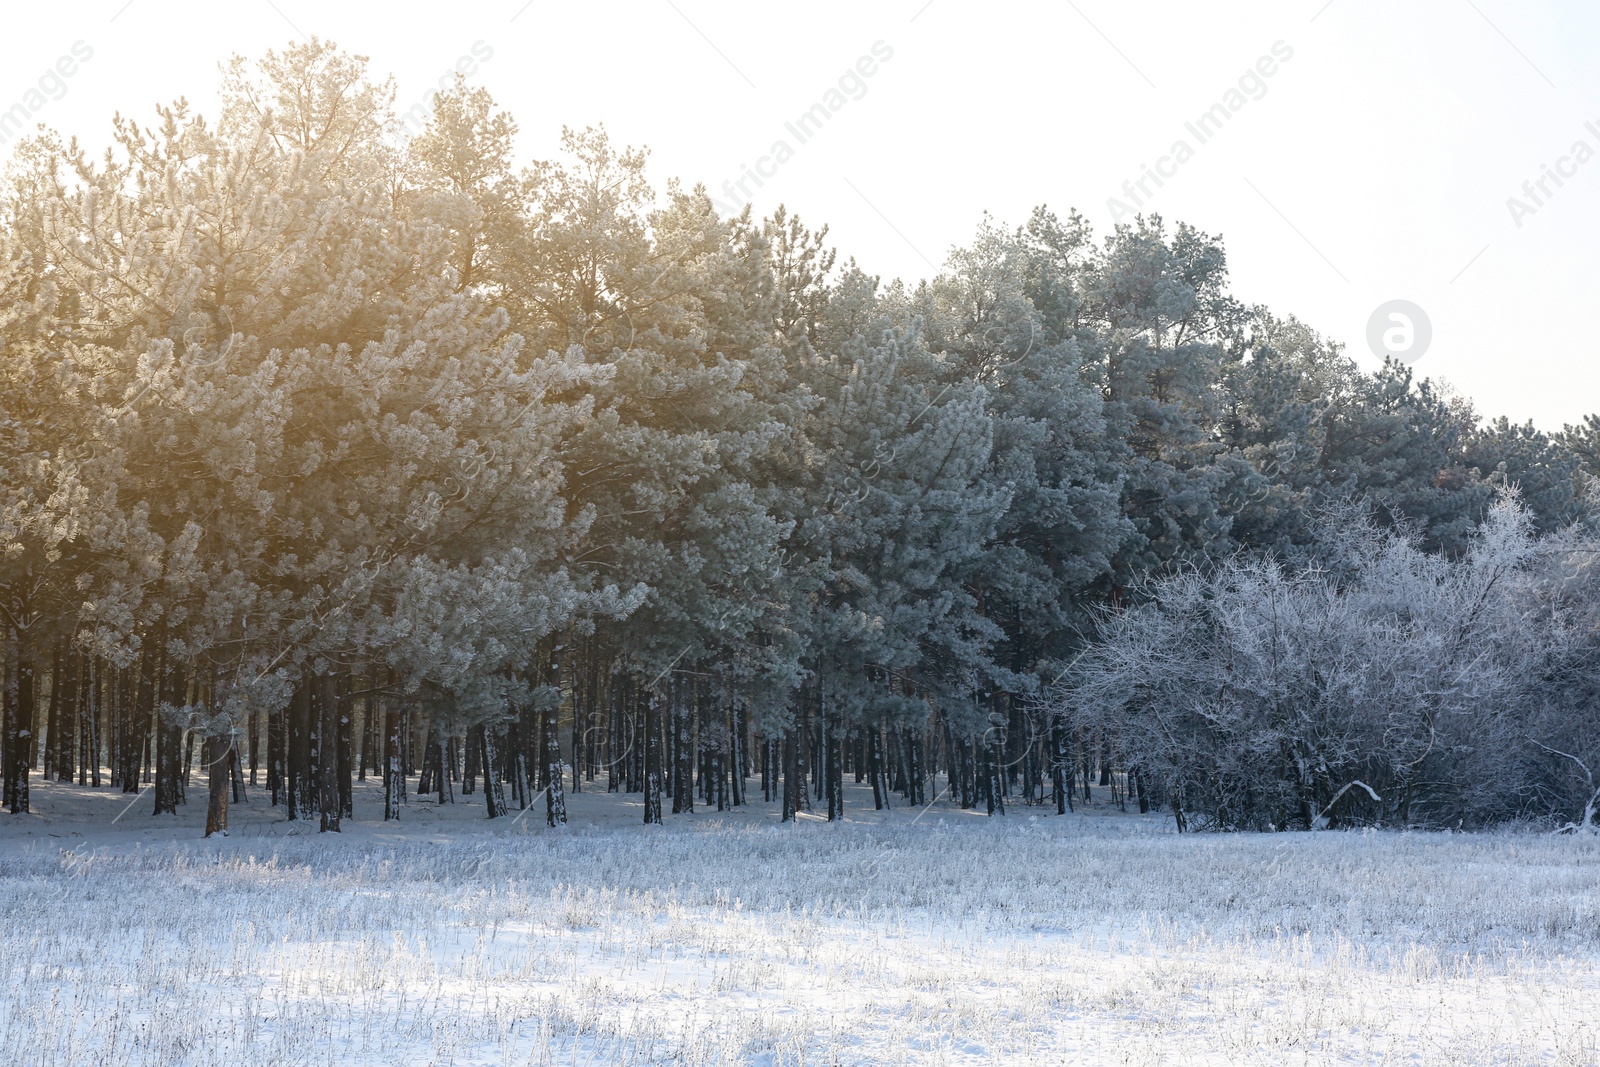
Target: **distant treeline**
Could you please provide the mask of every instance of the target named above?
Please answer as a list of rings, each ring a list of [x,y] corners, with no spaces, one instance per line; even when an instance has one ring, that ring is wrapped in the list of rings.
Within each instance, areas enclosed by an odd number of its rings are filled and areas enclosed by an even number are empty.
[[[382,775],[392,816],[409,788],[482,793],[490,816],[536,802],[564,820],[563,787],[642,791],[647,822],[700,803],[739,805],[750,776],[784,809],[842,811],[844,774],[918,804],[948,791],[963,806],[1066,805],[1096,784],[1195,826],[1308,826],[1343,820],[1432,825],[1581,817],[1593,702],[1581,688],[1582,540],[1600,419],[1556,433],[1494,421],[1393,363],[1370,375],[1307,327],[1231,298],[1219,241],[1150,216],[1096,239],[1080,216],[1038,209],[1015,230],[986,220],[934,279],[883,285],[791,214],[723,216],[702,188],[648,186],[643,151],[613,147],[602,130],[566,131],[561,159],[516,165],[513,120],[464,80],[437,96],[429,125],[409,140],[362,58],[317,41],[225,66],[220,116],[204,119],[183,102],[113,124],[113,148],[99,156],[47,132],[17,145],[0,194],[0,562],[6,803],[27,811],[29,773],[134,791],[152,781],[155,812],[176,812],[192,766],[211,767],[208,830],[225,826],[230,777],[263,781],[289,813],[337,830],[356,776]],[[1560,617],[1561,653],[1505,665],[1513,609]],[[1453,680],[1489,671],[1543,670],[1541,686],[1463,688]],[[1292,670],[1272,612],[1300,611]],[[1481,600],[1397,596],[1486,581]],[[1386,646],[1411,658],[1363,681]]]

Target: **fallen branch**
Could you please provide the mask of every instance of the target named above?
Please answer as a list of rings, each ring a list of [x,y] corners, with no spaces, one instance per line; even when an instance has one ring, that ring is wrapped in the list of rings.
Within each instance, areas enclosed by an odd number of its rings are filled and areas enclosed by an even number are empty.
[[[1572,761],[1581,769],[1591,793],[1579,822],[1570,822],[1558,828],[1553,833],[1600,833],[1600,827],[1596,826],[1594,819],[1597,807],[1600,803],[1600,786],[1596,785],[1595,777],[1586,763],[1575,755],[1555,749],[1529,737],[1531,743],[1549,753],[1563,757]]]
[[[1339,789],[1324,809],[1312,822],[1312,828],[1317,829],[1326,828],[1328,823],[1327,816],[1335,804],[1353,787],[1359,786],[1376,802],[1382,803],[1381,798],[1370,786],[1359,780],[1353,780]]]

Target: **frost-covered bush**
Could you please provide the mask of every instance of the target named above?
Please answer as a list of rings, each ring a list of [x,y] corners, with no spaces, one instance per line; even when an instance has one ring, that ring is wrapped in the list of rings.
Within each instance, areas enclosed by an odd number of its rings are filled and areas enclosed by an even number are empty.
[[[1576,670],[1587,632],[1578,618],[1593,599],[1582,537],[1539,543],[1513,494],[1500,498],[1461,556],[1430,554],[1403,531],[1381,529],[1360,509],[1324,515],[1311,563],[1294,570],[1270,558],[1237,556],[1209,569],[1191,568],[1153,582],[1143,603],[1103,617],[1099,640],[1078,660],[1054,695],[1054,711],[1109,738],[1135,772],[1163,790],[1181,826],[1200,828],[1305,829],[1344,822],[1452,826],[1582,812],[1573,779],[1589,766],[1577,752],[1593,734],[1582,716],[1593,673]]]

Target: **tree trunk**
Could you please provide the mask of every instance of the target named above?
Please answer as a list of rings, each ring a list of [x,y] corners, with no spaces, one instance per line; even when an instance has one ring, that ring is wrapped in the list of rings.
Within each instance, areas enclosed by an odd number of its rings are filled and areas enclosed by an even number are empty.
[[[616,678],[610,687],[610,699],[608,703],[608,725],[606,733],[607,793],[617,792],[625,787],[621,765],[626,753],[619,748],[622,735],[621,726],[627,691],[625,679]]]
[[[648,744],[646,725],[655,721],[653,713],[647,714],[648,702],[654,699],[647,694],[636,692],[630,724],[630,732],[628,744],[630,755],[629,761],[628,792],[644,792]]]
[[[442,729],[435,728],[430,731],[433,739],[431,752],[434,775],[434,789],[437,794],[437,803],[442,806],[446,803],[453,803],[451,792],[451,779],[446,759],[447,751],[446,740]]]
[[[205,832],[204,836],[209,837],[216,833],[227,834],[229,803],[229,781],[233,765],[234,748],[230,737],[207,735],[204,740],[203,758],[206,764],[208,779],[208,802]]]
[[[419,772],[418,792],[420,797],[434,790],[434,761],[433,757],[435,749],[434,735],[431,727],[426,730],[422,746],[422,760]]]
[[[639,692],[643,722],[644,738],[644,823],[649,825],[662,823],[662,797],[661,736],[658,700],[655,694],[642,687]]]
[[[293,821],[310,814],[307,808],[308,793],[306,788],[309,747],[308,727],[311,716],[311,693],[307,678],[301,676],[286,712],[285,727],[285,757],[283,773],[283,788],[288,818]]]
[[[29,771],[34,740],[32,728],[35,709],[35,673],[31,635],[25,630],[12,625],[8,630],[6,655],[4,757],[4,798],[7,809],[14,815],[30,812]]]
[[[152,645],[152,639],[146,634],[146,647],[139,657],[136,685],[132,694],[128,692],[133,679],[125,678],[118,707],[121,713],[119,737],[120,763],[119,779],[124,793],[138,793],[141,787],[140,773],[147,742],[146,732],[153,716],[156,697],[156,673],[158,653]]]
[[[258,712],[251,712],[246,715],[244,733],[249,763],[249,783],[252,788],[258,784],[259,758],[261,747],[259,743],[264,727],[262,714]],[[243,757],[241,754],[241,778]]]
[[[741,806],[745,804],[746,726],[742,702],[736,702],[730,698],[729,715],[731,722],[731,731],[729,741],[729,779],[730,791],[729,802],[731,807]]]
[[[824,719],[824,745],[826,753],[826,769],[827,819],[831,822],[843,819],[843,730],[841,722]]]
[[[101,784],[101,724],[98,712],[105,703],[100,685],[106,681],[99,676],[94,659],[85,654],[83,670],[85,684],[80,707],[80,752],[79,785],[91,784],[98,789]],[[88,777],[85,773],[86,769],[90,772]]]
[[[672,777],[673,781],[672,810],[674,814],[694,812],[694,790],[692,785],[694,753],[691,718],[692,699],[683,692],[683,683],[675,682],[672,686],[673,698],[670,703],[670,726],[673,744]]]
[[[997,814],[1004,815],[1004,746],[1005,740],[1004,719],[997,714],[991,714],[989,731],[986,737],[985,758],[987,777],[987,812],[990,816]]]
[[[764,734],[760,744],[761,762],[760,775],[763,801],[769,803],[773,800],[772,787],[774,777],[772,773],[774,759],[772,751],[773,743]]]
[[[267,782],[272,806],[276,807],[287,800],[284,795],[286,761],[285,754],[288,708],[283,708],[267,714],[265,726],[266,734]]]
[[[499,746],[493,729],[486,725],[479,725],[476,729],[483,779],[483,790],[485,798],[487,817],[493,819],[503,816],[507,811],[502,778],[500,771]]]
[[[1072,806],[1069,769],[1070,763],[1067,741],[1067,730],[1059,718],[1053,720],[1051,728],[1051,763],[1052,785],[1058,815],[1065,815]]]
[[[42,773],[46,779],[55,780],[71,779],[70,767],[63,772],[62,765],[66,747],[63,742],[65,715],[64,703],[69,684],[66,677],[67,658],[62,641],[57,641],[52,649],[51,662],[51,685],[46,716]]]
[[[804,790],[800,779],[799,766],[800,730],[792,724],[785,730],[782,742],[782,799],[781,822],[791,822],[797,819]]]
[[[905,756],[906,796],[908,803],[914,806],[922,806],[925,802],[925,792],[920,735],[910,730],[903,732]]]
[[[553,827],[566,824],[567,818],[564,791],[564,771],[558,726],[560,706],[558,701],[545,709],[545,754],[547,785],[546,797],[547,815],[547,825]],[[552,657],[547,683],[560,691],[560,673],[559,662]]]
[[[350,685],[350,675],[341,673],[338,677],[338,685],[335,691],[337,699],[337,738],[336,755],[339,810],[343,818],[353,818],[353,783],[354,761],[352,725],[353,711],[349,695]]]
[[[164,649],[155,675],[159,680],[155,718],[156,742],[154,804],[154,814],[176,814],[178,805],[184,801],[184,753],[186,734],[182,724],[161,711],[161,707],[177,707],[184,703],[186,679],[176,664],[170,663]]]
[[[571,749],[572,758],[572,778],[571,788],[574,793],[582,793],[582,779],[586,764],[586,749],[585,726],[593,708],[588,698],[592,695],[592,688],[587,688],[591,675],[587,655],[579,658],[575,652],[571,681],[572,706]]]
[[[815,756],[811,751],[810,696],[806,690],[802,689],[798,703],[798,720],[794,729],[792,761],[792,768],[795,787],[794,801],[796,813],[813,811],[808,788]]]
[[[483,746],[478,734],[482,724],[469,729],[464,758],[464,767],[461,791],[463,797],[472,795],[477,787],[476,783],[482,772],[482,760]]]
[[[875,724],[867,727],[864,732],[865,759],[867,776],[871,779],[875,810],[884,810],[887,806],[887,783],[884,777],[880,728]]]
[[[316,677],[316,710],[318,717],[316,770],[320,813],[319,832],[340,832],[344,806],[341,785],[341,765],[348,770],[348,759],[341,760],[337,751],[341,737],[341,705],[339,679],[335,674],[324,674]]]
[[[384,720],[384,751],[383,780],[385,800],[384,821],[398,820],[403,797],[404,769],[402,759],[402,720],[399,710],[390,703],[385,707]]]

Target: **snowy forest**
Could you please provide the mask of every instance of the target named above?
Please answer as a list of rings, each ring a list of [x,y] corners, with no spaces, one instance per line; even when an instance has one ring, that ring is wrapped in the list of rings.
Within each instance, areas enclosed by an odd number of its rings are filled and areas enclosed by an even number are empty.
[[[1600,417],[1553,433],[1495,418],[1395,361],[1369,372],[1305,323],[1231,296],[1222,239],[1153,215],[1096,235],[1080,215],[1039,206],[1021,225],[985,218],[931,279],[888,282],[834,250],[817,220],[720,213],[702,185],[652,184],[645,150],[612,143],[603,129],[566,130],[558,159],[518,159],[515,119],[465,80],[435,98],[427,127],[409,137],[394,113],[394,89],[360,57],[318,40],[224,65],[217,115],[181,102],[113,120],[104,152],[43,130],[16,146],[0,189],[0,531],[4,805],[20,814],[38,778],[139,795],[159,815],[205,809],[205,834],[226,830],[229,806],[248,789],[330,832],[353,815],[354,781],[381,781],[386,820],[416,793],[564,823],[569,792],[638,793],[646,824],[760,797],[796,814],[842,818],[847,775],[884,808],[948,801],[992,814],[1066,812],[1089,796],[1172,818],[1179,830],[1536,826],[1592,831],[1600,798],[1600,529],[1595,529]]]

